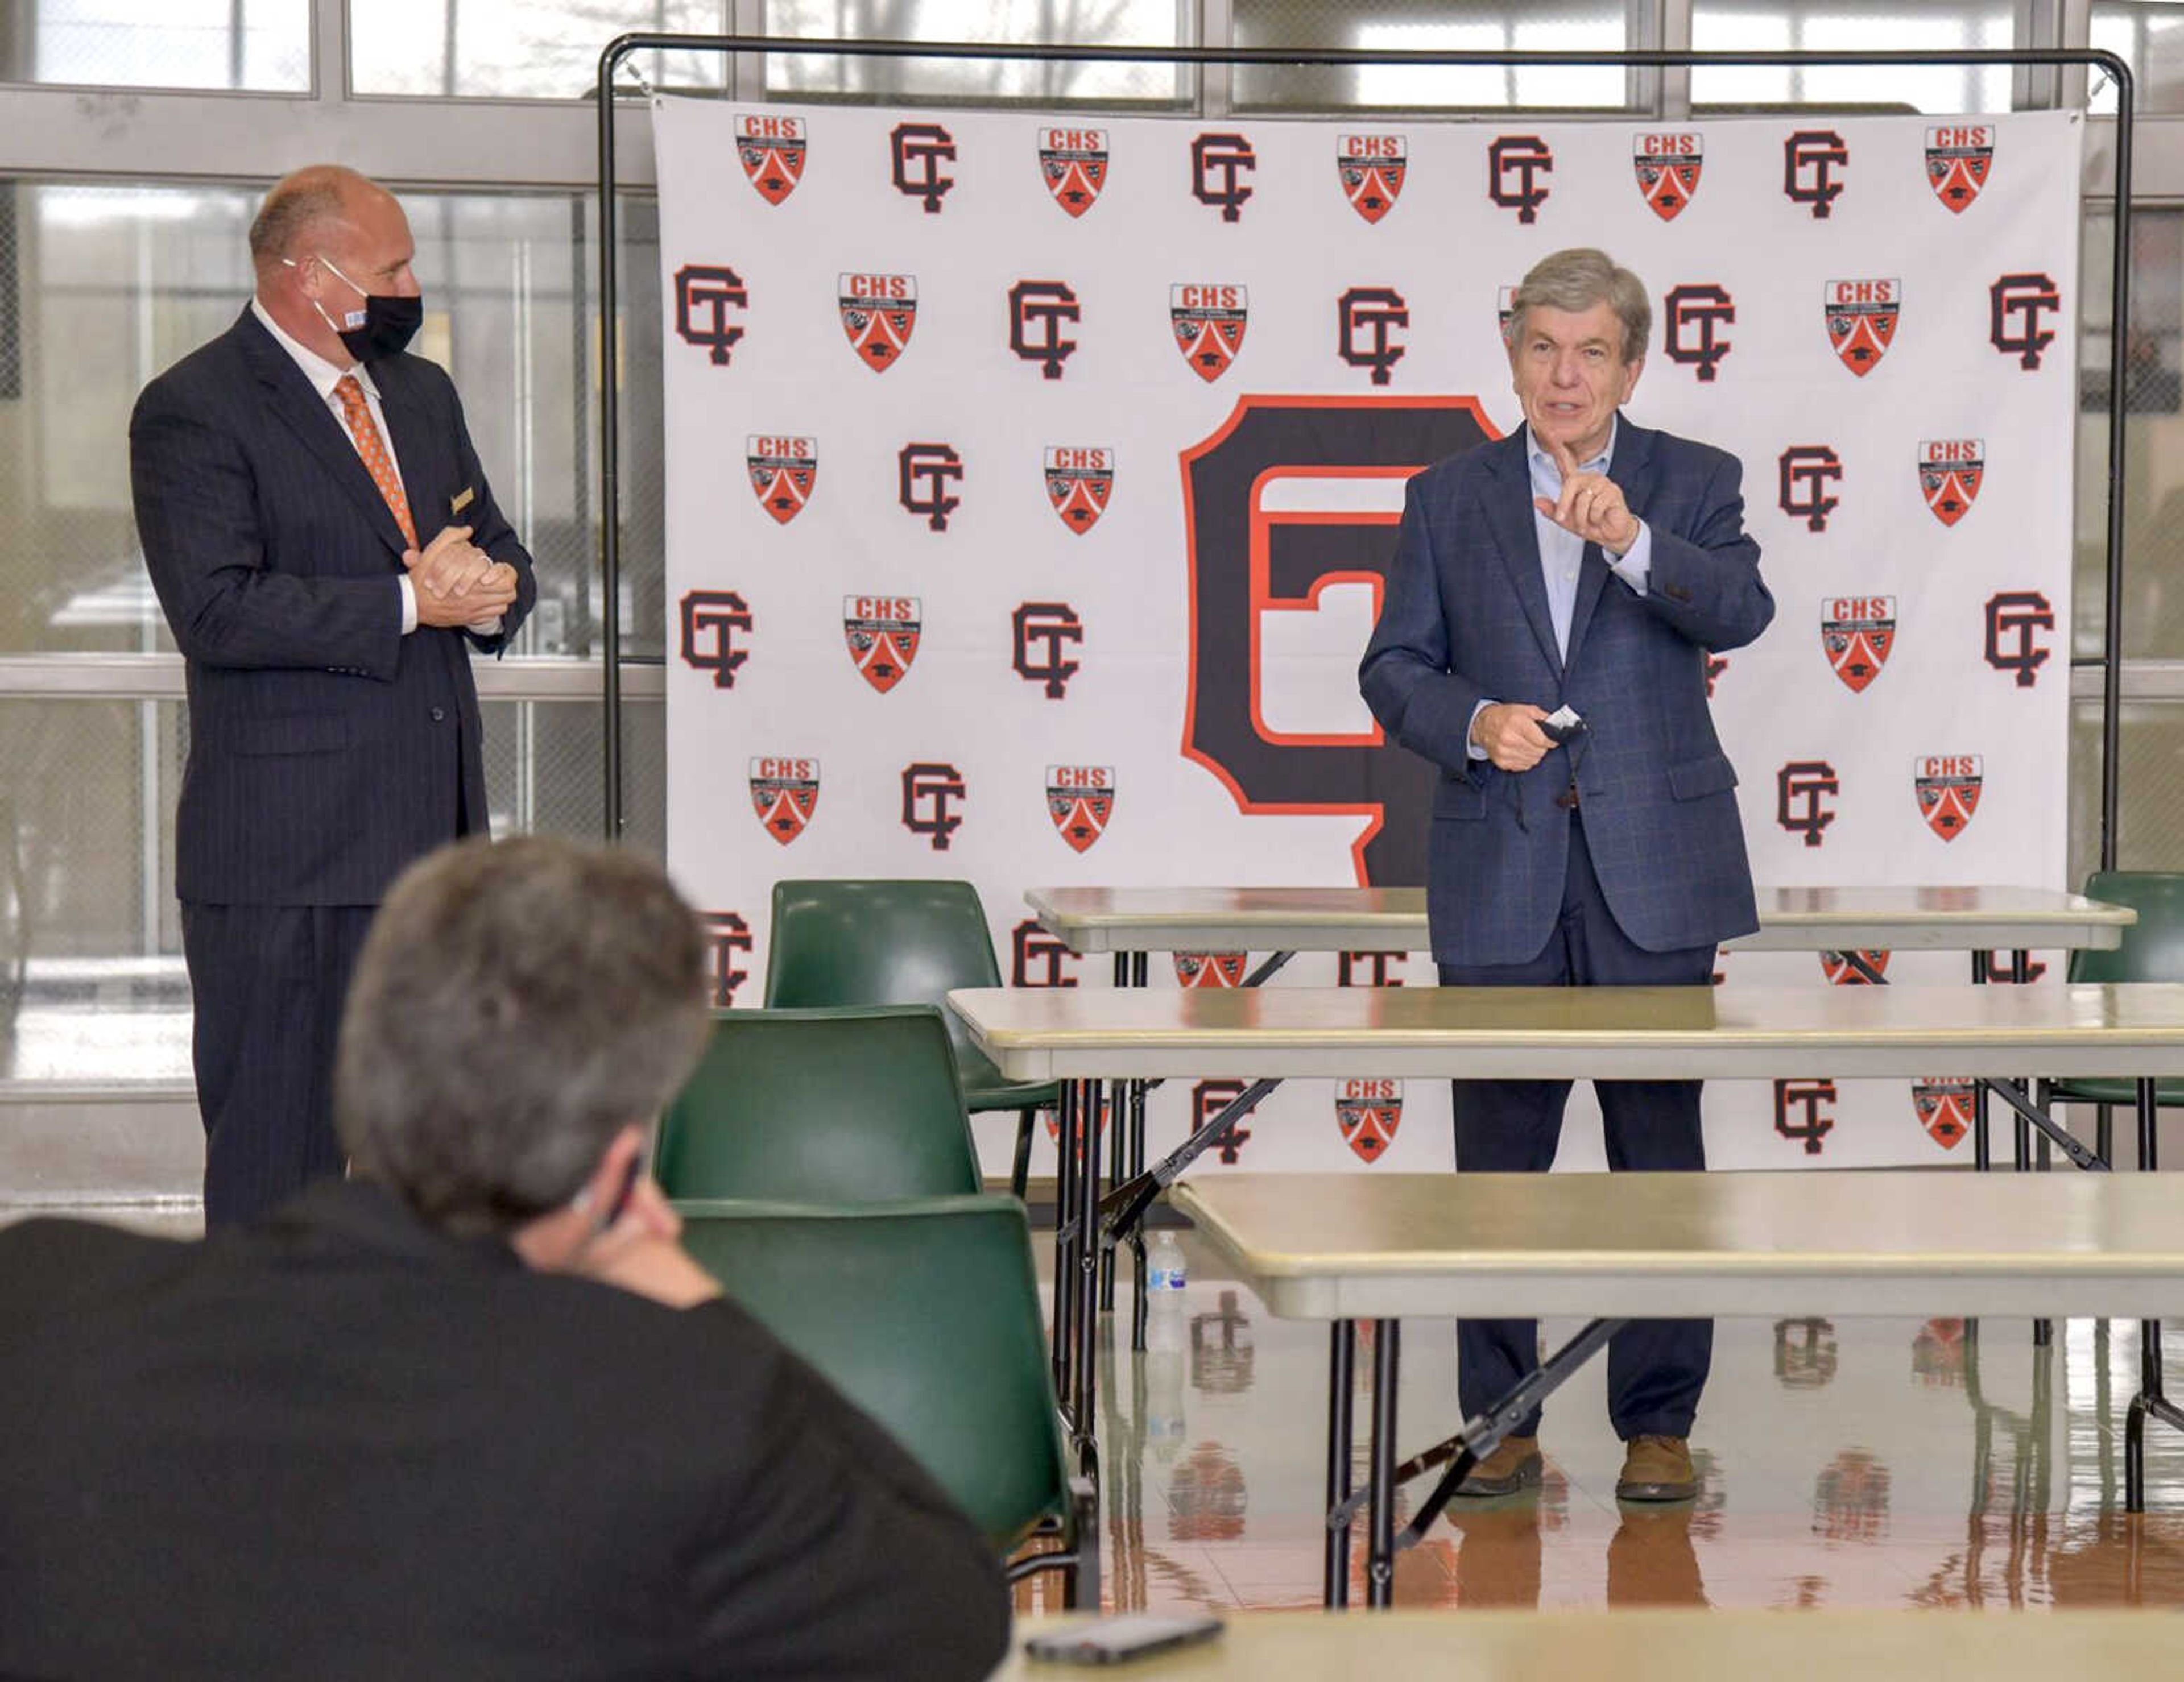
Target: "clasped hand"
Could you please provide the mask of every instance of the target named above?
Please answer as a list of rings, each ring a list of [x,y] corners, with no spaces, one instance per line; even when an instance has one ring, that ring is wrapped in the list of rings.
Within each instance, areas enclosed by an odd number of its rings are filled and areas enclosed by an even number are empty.
[[[1627,507],[1622,487],[1602,474],[1581,471],[1567,444],[1550,439],[1548,446],[1563,477],[1559,495],[1555,498],[1536,498],[1534,504],[1541,515],[1618,559],[1637,539],[1640,522]]]
[[[415,586],[420,625],[443,627],[467,626],[496,618],[513,606],[516,597],[516,576],[514,567],[496,561],[469,542],[473,527],[450,526],[440,531],[421,551],[408,549],[402,558]]]

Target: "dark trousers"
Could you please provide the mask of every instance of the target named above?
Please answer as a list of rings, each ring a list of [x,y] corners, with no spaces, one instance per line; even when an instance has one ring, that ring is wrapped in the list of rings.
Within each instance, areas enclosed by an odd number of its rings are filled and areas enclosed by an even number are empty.
[[[254,1221],[313,1180],[341,1175],[345,1163],[332,1124],[332,1084],[337,1031],[349,979],[375,909],[370,906],[218,905],[186,903],[181,907],[185,953],[194,996],[193,1064],[207,1145],[203,1204],[208,1228]]]
[[[1495,966],[1439,966],[1443,986],[1704,985],[1711,983],[1714,945],[1655,953],[1636,947],[1616,924],[1595,875],[1580,823],[1574,814],[1561,917],[1542,951],[1529,962]],[[1643,1434],[1687,1436],[1711,1363],[1711,1320],[1632,1321],[1609,1345],[1608,1383],[1611,1423],[1624,1440]],[[1570,1081],[1452,1081],[1456,1158],[1459,1172],[1540,1172],[1554,1161]],[[1698,1081],[1598,1081],[1594,1083],[1604,1118],[1606,1155],[1613,1170],[1698,1170],[1705,1167]],[[1535,1321],[1462,1320],[1458,1326],[1460,1406],[1467,1417],[1480,1415],[1538,1363]],[[1540,1415],[1536,1410],[1513,1434],[1536,1435]]]

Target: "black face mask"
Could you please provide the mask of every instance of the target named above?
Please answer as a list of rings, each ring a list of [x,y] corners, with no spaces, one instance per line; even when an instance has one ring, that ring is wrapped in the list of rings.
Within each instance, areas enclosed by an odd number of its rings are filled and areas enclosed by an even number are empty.
[[[397,354],[406,348],[422,324],[421,297],[364,294],[364,308],[345,312],[339,325],[314,300],[314,305],[353,358],[360,362]],[[363,292],[321,254],[316,259],[345,284],[359,292]]]

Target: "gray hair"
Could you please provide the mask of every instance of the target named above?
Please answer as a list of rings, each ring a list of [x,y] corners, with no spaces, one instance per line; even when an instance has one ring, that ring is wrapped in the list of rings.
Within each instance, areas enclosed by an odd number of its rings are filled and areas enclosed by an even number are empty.
[[[1526,313],[1535,305],[1579,314],[1606,301],[1623,326],[1620,359],[1626,363],[1643,358],[1649,344],[1652,318],[1651,302],[1642,281],[1598,248],[1575,248],[1550,254],[1532,267],[1512,298],[1508,342],[1513,346],[1524,330]]]
[[[708,1016],[703,987],[704,939],[694,914],[656,866],[627,853],[539,837],[492,844],[478,838],[438,849],[403,872],[372,922],[347,1000],[335,1074],[336,1128],[357,1174],[386,1186],[435,1227],[463,1236],[505,1232],[574,1198],[621,1127],[649,1120],[686,1079],[702,1044]]]

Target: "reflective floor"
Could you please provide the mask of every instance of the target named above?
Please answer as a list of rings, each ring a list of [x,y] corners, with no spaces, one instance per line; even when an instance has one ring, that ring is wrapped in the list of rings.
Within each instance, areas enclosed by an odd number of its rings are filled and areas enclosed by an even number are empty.
[[[2184,1434],[2150,1429],[2148,1515],[2122,1512],[2122,1425],[2138,1367],[2136,1323],[2060,1323],[2051,1347],[2036,1350],[2028,1323],[1837,1319],[1719,1322],[1712,1377],[1692,1442],[1705,1479],[1701,1499],[1687,1507],[1618,1507],[1613,1491],[1623,1451],[1605,1423],[1604,1363],[1596,1361],[1548,1403],[1542,1435],[1547,1474],[1536,1495],[1457,1506],[1424,1545],[1399,1560],[1396,1603],[1419,1607],[2044,1607],[2184,1605]],[[1323,1323],[1274,1321],[1185,1234],[1191,1268],[1179,1350],[1131,1354],[1126,1319],[1103,1318],[1100,1400],[1106,1597],[1117,1609],[1318,1605],[1329,1334]],[[1414,1453],[1456,1428],[1454,1335],[1448,1321],[1403,1324],[1400,1451]],[[1368,1419],[1370,1363],[1361,1339],[1356,1417]],[[1353,1603],[1362,1605],[1362,1545],[1352,1549]],[[1543,1337],[1559,1343],[1576,1325],[1549,1322]]]

